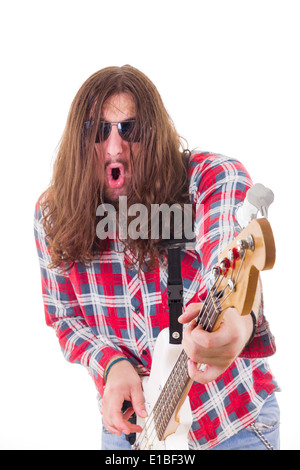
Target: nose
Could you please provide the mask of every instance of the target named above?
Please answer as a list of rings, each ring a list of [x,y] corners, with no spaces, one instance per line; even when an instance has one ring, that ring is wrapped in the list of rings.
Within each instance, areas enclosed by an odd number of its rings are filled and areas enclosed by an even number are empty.
[[[118,130],[116,126],[112,126],[111,132],[107,140],[104,142],[105,146],[105,151],[106,155],[110,157],[114,157],[119,155],[122,153],[123,149],[124,142],[122,138],[120,136]]]

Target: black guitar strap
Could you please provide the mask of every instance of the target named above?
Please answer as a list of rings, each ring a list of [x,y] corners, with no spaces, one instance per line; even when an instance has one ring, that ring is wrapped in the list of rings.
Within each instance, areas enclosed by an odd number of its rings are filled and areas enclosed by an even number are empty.
[[[168,282],[167,287],[169,311],[169,342],[172,344],[180,344],[182,340],[182,325],[177,321],[182,312],[183,302],[183,285],[181,273],[181,246],[175,245],[168,248]]]
[[[168,279],[167,288],[169,312],[169,344],[181,344],[183,327],[178,321],[178,317],[181,315],[183,306],[183,284],[181,272],[181,248],[195,240],[188,240],[184,238],[180,240],[170,240],[168,246]],[[186,151],[184,156],[187,168],[189,162],[190,152]]]

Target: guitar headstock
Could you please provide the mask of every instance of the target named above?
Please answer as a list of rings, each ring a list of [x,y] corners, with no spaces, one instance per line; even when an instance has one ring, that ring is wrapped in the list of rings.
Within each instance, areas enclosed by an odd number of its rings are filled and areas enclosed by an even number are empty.
[[[221,321],[222,316],[221,312],[230,307],[235,307],[241,315],[249,314],[252,308],[255,296],[260,271],[271,269],[274,266],[276,254],[275,244],[271,226],[266,218],[254,219],[250,224],[248,224],[245,228],[229,245],[219,258],[218,266],[213,267],[215,279],[214,285],[210,292],[211,296],[214,300],[215,308],[220,310],[220,316],[213,329],[217,329]]]

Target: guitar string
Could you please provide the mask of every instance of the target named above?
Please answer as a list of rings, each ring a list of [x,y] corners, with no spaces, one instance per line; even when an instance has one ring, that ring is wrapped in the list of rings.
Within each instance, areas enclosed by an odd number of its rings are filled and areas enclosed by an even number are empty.
[[[202,308],[197,319],[197,323],[199,324],[200,323],[203,328],[207,331],[209,327],[214,328],[212,327],[215,326],[210,323],[215,323],[215,315],[218,315],[218,312],[215,311],[215,307],[212,296],[211,295],[211,291],[209,291]],[[211,289],[215,288],[213,286]]]
[[[242,260],[241,258],[241,263],[235,279],[235,281],[233,285],[233,288],[235,288],[237,282],[240,274],[241,269],[245,260],[245,257],[246,253],[244,250],[244,254]],[[231,289],[229,293],[228,293],[226,297],[222,298],[221,302],[220,300],[220,305],[222,305],[232,292],[233,289]],[[227,284],[223,290],[224,293],[226,289],[226,287],[228,287],[229,286]]]
[[[211,323],[215,324],[218,317],[222,311],[216,311],[213,299],[211,295],[211,291],[209,291],[201,310],[197,318],[197,322],[201,324],[203,328],[207,330],[209,327],[213,327]],[[152,425],[152,429],[150,432],[150,439],[152,439],[151,445],[157,437],[157,427],[155,421],[155,412],[159,402],[164,398],[170,386],[169,378],[159,398],[151,411],[149,418],[146,420],[145,425],[136,442],[142,443],[145,438],[149,444],[149,440],[147,433]],[[172,372],[175,370],[184,356],[184,366],[187,366],[188,357],[183,350],[176,362]],[[211,289],[212,290],[213,288],[215,293],[225,277],[224,272],[215,282]],[[162,436],[165,431],[176,408],[176,403],[175,407],[171,409],[171,414],[162,432]],[[245,257],[245,251],[234,283],[235,286],[239,276]],[[221,306],[230,294],[231,294],[232,290],[231,290],[226,297],[219,302]],[[224,290],[218,292],[218,294],[222,293],[223,296],[228,284],[222,289]],[[170,375],[170,381],[172,381],[173,377],[172,373]],[[163,407],[166,407],[166,401],[164,401]],[[219,281],[217,286],[215,285],[218,279]],[[155,431],[155,437],[151,436]],[[180,369],[184,370],[182,364]],[[233,273],[234,269],[232,269],[231,278]],[[163,412],[160,408],[160,414]],[[170,409],[168,411],[170,415]]]
[[[208,294],[205,300],[204,301],[202,308],[196,320],[197,324],[203,319],[208,308],[210,311],[213,306],[213,299],[211,298],[210,291],[208,291]],[[209,311],[206,316],[206,319],[209,323]],[[201,322],[201,325],[205,328],[204,322]],[[215,282],[211,289],[213,289],[215,286],[216,280]],[[208,325],[206,325],[206,328],[208,328]]]
[[[182,351],[170,376],[170,381],[168,381],[167,385],[164,392],[165,398],[162,403],[166,404],[167,403],[165,416],[166,418],[166,422],[164,428],[159,430],[162,435],[166,429],[170,421],[172,416],[175,411],[179,401],[186,387],[189,377],[187,373],[186,364],[185,352]],[[158,403],[157,410],[160,413],[161,408]],[[178,385],[180,386],[181,391],[182,392],[178,393]],[[178,377],[180,377],[180,383],[178,384]],[[185,376],[181,375],[184,371]]]
[[[166,383],[167,387],[164,388],[160,396],[152,410],[141,433],[136,442],[136,444],[141,443],[146,439],[148,444],[152,445],[156,438],[158,438],[161,436],[157,436],[157,430],[159,427],[159,433],[162,437],[167,427],[174,412],[177,404],[173,402],[171,407],[168,408],[168,402],[166,399],[171,395],[168,392],[170,388],[169,384]],[[174,384],[174,376],[179,368],[185,372],[186,372],[186,361],[187,357],[184,349],[180,354],[171,374],[169,378]],[[154,419],[158,417],[156,411],[158,411],[161,416],[163,413],[159,403],[159,402],[163,401],[162,408],[166,408],[168,412],[168,421],[164,423],[157,424]],[[150,430],[149,436],[147,436],[147,432]],[[156,435],[152,436],[154,432]],[[165,426],[162,428],[162,424]],[[175,384],[178,386],[178,383]],[[179,398],[177,402],[178,404]]]
[[[168,390],[167,390],[165,386],[160,396],[152,410],[150,414],[151,418],[149,417],[146,422],[144,428],[137,441],[142,443],[146,437],[148,444],[154,441],[157,436],[157,432],[156,431],[159,426],[159,433],[161,433],[161,427],[155,423],[155,418],[157,414],[157,408],[160,408],[160,414],[164,415],[164,410],[161,410],[159,404],[163,399],[163,409],[168,408],[168,401],[166,401],[165,397]],[[171,380],[174,373],[178,368],[180,362],[179,357],[171,374]],[[171,410],[167,410],[169,415]],[[165,427],[166,427],[169,421],[168,420]],[[151,435],[155,432],[155,436]],[[151,428],[152,425],[152,430]]]
[[[223,297],[224,294],[227,288],[229,288],[228,284],[226,284],[224,288],[220,291],[218,293],[218,297],[220,297],[219,304],[221,306],[229,296],[232,292],[233,289],[230,290],[226,297]],[[233,284],[233,288],[235,288],[237,282],[244,262],[245,260],[246,251],[245,250],[242,259],[241,257],[241,262],[235,280]],[[222,282],[225,277],[225,274],[223,274],[220,279],[217,286],[212,286],[211,290],[213,289],[216,291]],[[233,267],[231,274],[231,280],[232,280],[234,269]],[[222,308],[219,312],[216,312],[218,315],[223,312]],[[212,303],[213,305],[213,301],[211,298],[210,307]],[[213,322],[215,325],[215,320],[213,317]],[[199,315],[201,315],[202,311],[201,311]],[[202,326],[205,326],[202,324],[201,322]],[[210,321],[209,318],[208,321]],[[216,280],[215,283],[216,285]]]

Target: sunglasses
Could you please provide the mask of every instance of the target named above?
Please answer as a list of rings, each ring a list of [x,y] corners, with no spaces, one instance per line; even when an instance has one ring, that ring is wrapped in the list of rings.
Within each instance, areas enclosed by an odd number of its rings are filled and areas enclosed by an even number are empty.
[[[95,142],[98,143],[103,142],[108,139],[111,133],[112,127],[116,125],[118,132],[122,139],[128,142],[140,142],[140,135],[137,128],[136,120],[132,119],[127,121],[116,122],[100,121],[98,130],[96,136]],[[84,124],[87,131],[94,123],[94,121],[87,121]]]

